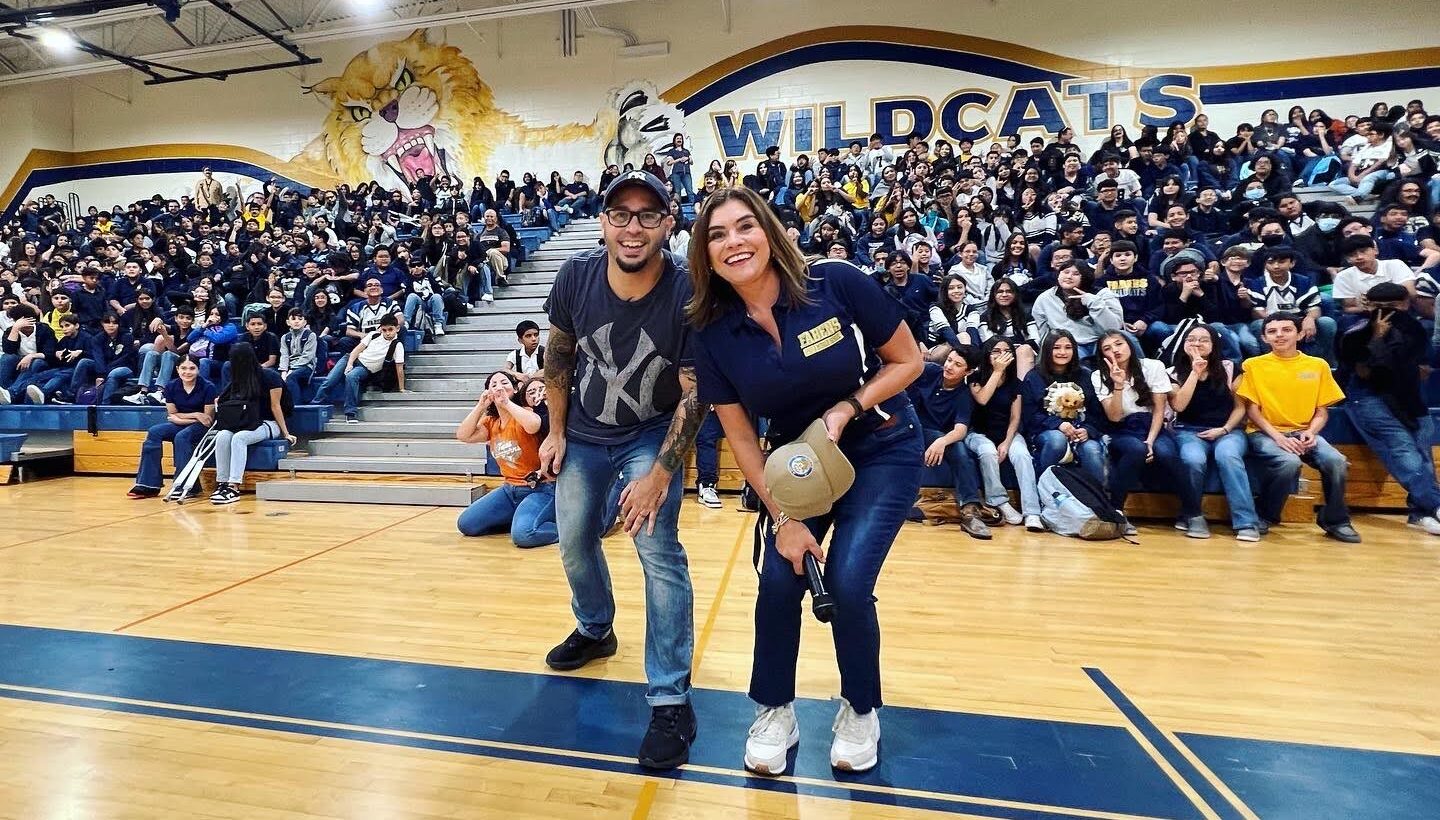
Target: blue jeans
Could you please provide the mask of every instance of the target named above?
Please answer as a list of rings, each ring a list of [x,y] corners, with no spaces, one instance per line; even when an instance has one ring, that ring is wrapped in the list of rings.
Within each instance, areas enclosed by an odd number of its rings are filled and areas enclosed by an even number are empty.
[[[475,501],[461,513],[457,521],[457,529],[465,536],[478,536],[496,533],[509,532],[515,545],[522,548],[532,548],[558,543],[559,537],[555,514],[555,483],[544,483],[534,490],[527,486],[504,483]]]
[[[168,421],[151,427],[142,446],[140,465],[135,482],[136,486],[159,490],[164,482],[161,468],[163,441],[173,440],[173,455],[174,471],[178,474],[191,461],[195,448],[209,428],[197,423],[178,425]]]
[[[1370,196],[1377,185],[1395,179],[1395,175],[1392,171],[1380,170],[1369,174],[1362,178],[1358,184],[1352,184],[1343,172],[1339,174],[1328,184],[1331,190],[1354,197],[1359,198]]]
[[[306,366],[291,369],[285,379],[285,384],[294,405],[303,405],[303,391],[311,382],[313,378],[313,368]]]
[[[81,359],[75,368],[70,387],[72,397],[78,397],[80,391],[93,384],[94,380],[100,377],[95,361],[88,359]],[[104,374],[104,386],[98,403],[104,405],[111,404],[114,392],[134,375],[130,367],[114,367]]]
[[[345,393],[342,401],[346,415],[357,414],[364,382],[373,374],[363,365],[357,363],[346,373],[344,361],[333,366],[313,398],[313,404],[336,404],[331,394],[343,381]]]
[[[605,528],[607,502],[619,472],[630,483],[647,475],[656,462],[667,428],[662,424],[633,435],[629,440],[613,445],[597,445],[571,438],[555,489],[561,559],[572,593],[572,607],[580,633],[596,640],[610,634],[615,614],[615,602],[606,559],[600,545]],[[678,516],[683,494],[683,470],[672,474],[666,498],[656,514],[653,535],[643,529],[633,538],[645,576],[646,619],[645,666],[648,682],[646,701],[652,706],[685,704],[689,699],[690,673],[694,642],[693,595],[686,554],[678,538]]]
[[[154,387],[162,387],[170,381],[180,358],[178,354],[171,351],[157,351],[152,348],[144,352],[138,381],[141,387],[148,390]]]
[[[443,328],[446,322],[443,297],[439,294],[434,294],[424,298],[417,294],[412,293],[407,296],[403,309],[406,327],[414,327],[419,312],[422,307],[426,309],[436,328]]]
[[[1058,430],[1046,430],[1035,436],[1037,451],[1035,458],[1034,471],[1037,477],[1050,467],[1059,464],[1065,453],[1068,445],[1074,456],[1075,462],[1099,483],[1105,485],[1107,457],[1104,445],[1101,441],[1093,438],[1078,444],[1071,444],[1065,434]]]
[[[688,165],[683,167],[673,166],[669,177],[676,197],[682,204],[693,200],[695,192],[691,171]]]
[[[38,385],[48,400],[56,391],[66,388],[71,384],[74,370],[73,366],[57,369],[48,369],[37,374],[34,383]],[[22,394],[15,398],[23,404],[26,397]]]
[[[1206,428],[1176,423],[1174,430],[1184,470],[1176,476],[1178,482],[1185,482],[1198,500],[1203,494],[1209,464],[1213,457],[1229,507],[1233,530],[1256,528],[1259,523],[1245,462],[1248,446],[1245,434],[1239,430],[1234,430],[1214,441],[1206,441],[1198,436]]]
[[[21,356],[17,354],[4,354],[0,356],[0,388],[7,388],[11,387],[17,376],[18,366]]]
[[[837,607],[830,627],[841,679],[841,694],[860,715],[883,705],[880,674],[880,632],[873,592],[880,570],[919,491],[924,437],[912,407],[903,412],[895,414],[896,424],[852,442],[842,438],[841,448],[855,468],[855,483],[828,514],[804,521],[822,544],[828,530],[834,529],[824,565],[825,583]],[[779,706],[794,701],[796,669],[800,641],[803,598],[808,588],[804,575],[797,575],[792,565],[777,552],[773,533],[766,534],[755,614],[755,644],[749,697],[763,706]]]
[[[1302,462],[1316,468],[1321,473],[1324,503],[1317,522],[1322,526],[1336,526],[1349,522],[1349,513],[1345,498],[1346,479],[1348,471],[1348,461],[1322,437],[1316,437],[1316,445],[1302,457],[1282,450],[1266,433],[1255,431],[1248,435],[1252,455],[1261,468],[1259,502],[1256,510],[1265,521],[1278,522],[1287,499],[1295,490]]]
[[[724,436],[724,431],[717,414],[712,412],[707,415],[697,434],[695,444],[697,485],[715,485],[718,481],[719,460],[718,455],[718,443]]]
[[[1428,414],[1420,417],[1414,431],[1403,425],[1381,398],[1352,379],[1348,390],[1347,404],[1353,424],[1390,473],[1407,490],[1407,505],[1413,518],[1435,516],[1440,508],[1440,488],[1436,481],[1432,450],[1434,423]]]
[[[13,402],[19,404],[25,403],[25,390],[29,385],[45,381],[49,374],[49,364],[43,359],[36,359],[31,362],[26,369],[18,371],[14,376],[8,387],[11,393]]]
[[[976,464],[970,450],[966,445],[965,439],[945,447],[943,462],[951,471],[956,504],[979,503],[980,495]],[[922,443],[927,447],[944,435],[940,431],[928,428],[922,428]]]
[[[474,264],[475,273],[471,274],[467,272],[461,274],[457,281],[458,289],[462,291],[466,302],[471,303],[481,301],[482,296],[488,294],[493,295],[493,274],[491,266],[482,261]]]
[[[1002,483],[996,443],[984,435],[976,433],[966,436],[964,442],[970,452],[977,458],[985,489],[987,503],[998,506],[1009,501],[1008,493]],[[1024,515],[1040,515],[1040,506],[1036,475],[1031,455],[1023,438],[1017,434],[1012,440],[1007,457],[1014,471],[1021,502],[1021,510]]]
[[[1111,434],[1109,444],[1109,457],[1112,461],[1108,488],[1115,508],[1123,512],[1129,494],[1138,484],[1145,466],[1147,449],[1144,438],[1148,434],[1149,412],[1140,412],[1127,418],[1127,427],[1137,428],[1142,426],[1138,417],[1143,417],[1147,433],[1142,434],[1126,431],[1117,431]],[[1179,475],[1181,467],[1177,446],[1171,434],[1162,428],[1153,445],[1154,463],[1171,475]],[[1176,493],[1179,498],[1181,516],[1192,517],[1200,514],[1200,494],[1183,481],[1176,483]]]
[[[1223,324],[1234,337],[1243,355],[1247,358],[1263,354],[1264,345],[1252,330],[1251,323],[1247,322]]]

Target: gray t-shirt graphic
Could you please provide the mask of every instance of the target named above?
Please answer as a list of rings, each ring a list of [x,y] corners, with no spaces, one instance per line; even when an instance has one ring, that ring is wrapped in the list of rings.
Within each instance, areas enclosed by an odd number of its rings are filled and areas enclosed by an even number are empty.
[[[577,337],[576,363],[566,427],[566,435],[593,444],[612,445],[629,439],[638,432],[669,423],[680,397],[679,370],[692,365],[691,330],[684,318],[684,307],[692,292],[684,261],[665,252],[665,269],[653,290],[639,301],[624,301],[614,294],[607,280],[608,253],[603,248],[576,255],[562,265],[545,306],[552,327]]]

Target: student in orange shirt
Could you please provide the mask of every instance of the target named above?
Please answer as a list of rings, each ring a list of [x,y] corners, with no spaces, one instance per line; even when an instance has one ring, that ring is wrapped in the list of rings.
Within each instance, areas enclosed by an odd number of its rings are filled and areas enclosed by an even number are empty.
[[[487,382],[487,388],[457,430],[456,439],[466,443],[486,443],[500,468],[504,483],[471,504],[459,517],[457,527],[464,536],[477,536],[509,531],[516,547],[531,548],[557,543],[559,539],[555,511],[555,484],[539,474],[539,447],[543,436],[544,410],[527,400],[531,390],[520,391],[514,375],[502,371],[492,375]],[[543,389],[535,393],[543,402]]]

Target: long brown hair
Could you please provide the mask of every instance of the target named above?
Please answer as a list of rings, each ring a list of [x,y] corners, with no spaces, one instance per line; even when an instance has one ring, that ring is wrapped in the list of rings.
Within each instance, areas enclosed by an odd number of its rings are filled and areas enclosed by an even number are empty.
[[[703,328],[740,301],[730,284],[712,271],[708,251],[708,233],[714,209],[727,202],[737,201],[751,211],[765,235],[769,245],[771,265],[779,275],[783,297],[793,304],[808,304],[808,267],[798,247],[786,235],[784,226],[758,194],[743,186],[718,190],[707,198],[696,215],[692,228],[688,261],[693,290],[692,298],[686,307],[686,317],[696,329]]]

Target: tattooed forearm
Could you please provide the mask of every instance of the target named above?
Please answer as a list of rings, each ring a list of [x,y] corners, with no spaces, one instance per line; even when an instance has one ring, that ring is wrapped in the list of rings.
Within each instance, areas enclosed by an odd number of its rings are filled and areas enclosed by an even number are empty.
[[[679,372],[682,395],[671,422],[657,458],[657,465],[672,474],[682,468],[686,457],[695,440],[708,408],[699,403],[693,367],[685,367]]]
[[[546,404],[552,430],[564,431],[568,410],[568,402],[576,364],[576,337],[551,326],[545,353],[544,379],[546,387]]]

